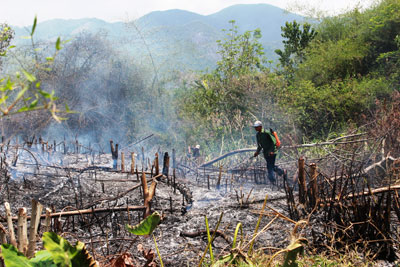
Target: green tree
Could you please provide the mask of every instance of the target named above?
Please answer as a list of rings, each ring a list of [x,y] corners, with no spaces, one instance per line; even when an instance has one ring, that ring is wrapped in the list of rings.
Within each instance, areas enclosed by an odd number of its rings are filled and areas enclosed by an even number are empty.
[[[341,15],[324,19],[321,23],[315,26],[317,33],[303,50],[297,61],[290,61],[291,57],[286,57],[286,63],[290,65],[285,71],[289,70],[290,86],[282,91],[280,98],[281,103],[292,112],[293,116],[305,135],[319,138],[324,137],[331,131],[337,132],[343,130],[350,125],[358,126],[365,122],[364,117],[373,113],[376,107],[374,101],[386,99],[389,103],[391,93],[399,85],[399,56],[398,37],[400,33],[400,2],[396,0],[385,0],[367,10],[363,11],[356,9]],[[288,40],[299,40],[300,31],[298,26],[285,29],[290,33],[285,35],[292,38]],[[302,46],[297,41],[299,45],[285,46],[288,55]],[[286,52],[281,52],[282,56]]]
[[[237,78],[242,75],[249,74],[259,71],[265,70],[263,63],[265,63],[264,53],[262,45],[258,41],[261,37],[261,31],[257,29],[253,31],[247,31],[240,35],[234,20],[229,21],[232,27],[228,30],[222,30],[228,33],[225,39],[217,41],[219,48],[218,52],[221,56],[221,60],[217,61],[217,68],[212,74],[224,82],[228,82],[233,78]]]
[[[286,22],[285,26],[281,27],[282,33],[282,37],[286,39],[283,40],[284,50],[278,49],[274,52],[279,55],[279,60],[281,65],[284,69],[284,73],[290,78],[295,68],[304,61],[306,55],[305,50],[308,46],[310,42],[314,39],[317,33],[308,23],[300,24],[295,21],[291,22]]]
[[[227,31],[226,39],[218,41],[221,58],[217,63],[216,69],[209,73],[201,75],[191,86],[187,86],[183,92],[178,96],[179,113],[184,122],[188,142],[197,142],[201,139],[207,142],[206,147],[219,147],[220,151],[246,145],[252,142],[253,133],[250,124],[256,118],[264,120],[268,117],[271,122],[279,114],[273,110],[277,107],[276,95],[283,82],[276,74],[270,72],[265,66],[266,61],[264,57],[263,49],[258,41],[261,36],[260,30],[250,31],[240,34],[233,21],[231,21],[232,28]]]
[[[394,86],[400,84],[400,35],[397,35],[395,39],[398,49],[394,51],[386,52],[388,53],[383,53],[377,58],[378,68],[378,73],[384,76],[389,78]]]
[[[352,38],[344,38],[338,41],[315,42],[311,45],[305,61],[299,65],[294,75],[296,80],[310,80],[317,86],[327,85],[336,80],[343,80],[349,78],[353,78],[364,73],[363,72],[365,62],[364,60],[369,51],[367,46],[361,44]]]
[[[375,99],[381,99],[388,98],[391,92],[388,81],[384,78],[378,78],[364,77],[359,79],[347,79],[343,81],[337,80],[322,86],[316,86],[310,81],[305,79],[300,81],[284,90],[281,101],[284,106],[292,113],[296,123],[301,129],[307,138],[318,138],[328,136],[330,132],[338,132],[345,131],[347,127],[356,125],[372,112],[376,106]]]
[[[245,91],[240,83],[240,79],[246,75],[252,75],[265,70],[263,57],[264,53],[261,44],[257,41],[261,36],[260,30],[248,31],[242,34],[238,34],[238,29],[234,21],[230,21],[232,27],[227,32],[227,37],[223,40],[217,41],[221,58],[217,63],[217,68],[210,73],[203,74],[194,84],[187,96],[188,100],[183,108],[198,114],[202,117],[207,118],[210,114],[222,112],[230,119],[237,111],[246,112],[247,102],[245,96]]]

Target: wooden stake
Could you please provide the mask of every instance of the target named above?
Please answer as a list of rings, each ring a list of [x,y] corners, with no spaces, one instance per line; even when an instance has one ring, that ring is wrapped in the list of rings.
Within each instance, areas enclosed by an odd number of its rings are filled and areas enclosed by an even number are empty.
[[[222,164],[219,168],[219,174],[216,187],[218,189],[220,189],[220,184],[222,176]]]
[[[318,174],[316,170],[317,167],[315,163],[311,163],[313,164],[310,164],[310,190],[311,188],[310,197],[310,203],[312,206],[313,207],[318,204],[319,200],[318,195],[318,182],[317,177],[318,179]]]
[[[121,172],[125,172],[125,157],[124,152],[121,152]]]
[[[47,232],[51,231],[51,210],[50,208],[46,208],[45,227],[45,231]]]
[[[134,174],[135,172],[135,153],[132,152],[131,155],[131,174]]]
[[[114,146],[113,142],[114,141],[110,140],[110,145],[111,151],[113,162],[113,168],[116,169],[117,169],[118,155],[118,144],[115,145],[115,149]]]
[[[307,189],[306,184],[305,167],[304,169],[305,163],[305,161],[303,157],[300,157],[298,161],[299,174],[299,181],[298,179],[299,187],[299,201],[301,204],[305,204],[306,202]]]
[[[9,236],[10,238],[10,242],[13,246],[17,247],[17,244],[14,231],[14,227],[13,226],[11,213],[10,206],[8,202],[5,202],[4,206],[5,206],[7,220]]]
[[[7,237],[7,232],[3,225],[1,223],[0,225],[0,240],[1,244],[7,244],[7,240],[6,235]],[[1,265],[1,260],[0,262],[0,267]]]
[[[32,209],[30,225],[29,236],[29,242],[28,246],[27,257],[29,258],[34,256],[35,248],[36,248],[37,232],[40,220],[41,212],[42,214],[43,207],[40,203],[35,200],[32,200]]]
[[[154,162],[155,166],[155,175],[158,175],[159,173],[159,162],[158,153],[156,153],[155,156],[155,164]]]
[[[27,227],[27,219],[26,208],[20,208],[18,214],[18,250],[24,254],[25,255],[26,255],[28,246]]]
[[[144,213],[144,218],[146,218],[149,214],[150,213],[149,210],[150,210],[148,200],[149,193],[148,188],[146,177],[146,175],[143,171],[142,173],[141,179],[142,187],[143,191],[144,205],[146,208],[145,212]]]
[[[176,171],[174,167],[173,172],[173,180],[174,194],[176,194]]]
[[[168,154],[168,152],[165,152],[164,156],[163,165],[163,169],[162,174],[166,176],[168,181],[168,186],[169,184],[169,176],[168,178],[169,172],[169,164],[170,158]]]
[[[149,200],[147,201],[151,201],[153,197],[154,197],[156,192],[157,181],[158,180],[154,179],[153,180],[150,187],[148,194],[148,195]]]

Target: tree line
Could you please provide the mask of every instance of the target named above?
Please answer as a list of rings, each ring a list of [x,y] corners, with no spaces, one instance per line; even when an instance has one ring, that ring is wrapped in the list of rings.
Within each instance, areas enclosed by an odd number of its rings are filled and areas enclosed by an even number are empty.
[[[15,72],[22,69],[33,76],[23,76],[21,82],[28,82],[28,88],[24,100],[17,103],[19,109],[32,110],[31,118],[15,116],[9,119],[4,115],[5,131],[17,132],[28,126],[38,132],[47,130],[50,123],[47,116],[37,110],[33,101],[39,92],[33,90],[36,85],[30,78],[40,81],[41,92],[53,92],[59,98],[46,98],[59,107],[69,103],[63,112],[73,110],[77,112],[66,114],[62,129],[77,134],[95,136],[96,142],[116,136],[128,143],[149,132],[156,133],[158,144],[167,146],[173,144],[181,148],[198,143],[210,151],[220,152],[235,148],[254,145],[254,134],[250,123],[258,119],[283,134],[286,141],[301,142],[307,139],[323,139],[363,126],[374,117],[381,102],[390,105],[394,102],[393,94],[399,91],[400,75],[399,67],[400,53],[400,2],[396,0],[384,0],[366,10],[355,9],[340,15],[325,18],[318,22],[288,22],[281,28],[284,48],[275,50],[280,62],[269,62],[259,41],[262,33],[257,29],[242,33],[233,20],[223,40],[218,40],[219,58],[214,69],[196,73],[171,72],[168,76],[158,77],[154,64],[144,64],[135,60],[135,55],[120,50],[112,44],[104,33],[81,33],[70,41],[58,43],[59,50],[46,43],[32,43],[32,47],[12,47],[13,31],[7,24],[0,24],[0,84],[5,89],[8,83],[22,78]],[[10,90],[10,96],[16,91]],[[46,55],[55,54],[54,58]]]

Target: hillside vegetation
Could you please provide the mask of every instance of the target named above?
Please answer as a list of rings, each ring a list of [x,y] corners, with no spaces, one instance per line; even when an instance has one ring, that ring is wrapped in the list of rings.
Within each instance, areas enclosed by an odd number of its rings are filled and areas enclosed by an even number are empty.
[[[82,27],[91,27],[86,20],[84,24],[60,28],[81,32],[70,39],[63,39],[50,68],[35,68],[34,61],[54,52],[53,44],[34,38],[31,46],[19,45],[15,48],[9,47],[14,34],[7,41],[3,41],[2,76],[12,80],[16,69],[21,67],[35,75],[43,88],[59,96],[59,105],[65,102],[78,113],[69,115],[65,123],[55,125],[39,112],[30,114],[32,118],[22,117],[4,121],[3,135],[17,134],[58,136],[66,130],[72,136],[80,136],[90,142],[101,143],[112,137],[122,143],[133,142],[151,133],[156,133],[157,145],[170,146],[174,144],[179,150],[198,142],[206,152],[220,153],[233,149],[254,145],[254,133],[251,127],[252,121],[259,120],[281,133],[285,142],[299,143],[312,139],[325,139],[351,130],[358,129],[375,118],[378,106],[395,104],[393,95],[399,90],[400,2],[396,0],[385,0],[367,10],[361,11],[356,9],[338,16],[326,18],[315,24],[310,24],[295,20],[289,20],[279,29],[278,25],[271,32],[279,31],[283,42],[274,52],[278,59],[274,63],[265,52],[263,41],[269,33],[265,28],[266,21],[260,19],[265,6],[234,6],[207,17],[180,10],[149,14],[126,28],[135,31],[146,23],[150,23],[154,34],[153,39],[147,39],[143,32],[137,31],[134,40],[132,35],[125,36],[125,41],[117,45],[113,39],[117,34],[121,39],[122,25],[111,29],[111,39],[108,31],[93,32],[78,30]],[[218,38],[215,28],[208,32],[216,35],[202,35],[199,29],[208,30],[213,23],[222,27],[224,20],[231,16],[239,20],[244,18],[239,11],[247,12],[255,8],[261,10],[254,17],[260,20],[261,29],[242,30],[254,26],[255,20],[245,22],[231,20],[225,29],[219,33],[220,40],[211,45],[212,38]],[[185,61],[205,67],[201,73],[176,68],[177,64],[167,61],[162,65],[154,47],[169,47],[166,51],[180,62],[179,67],[183,66]],[[161,39],[179,35],[184,30],[190,37],[189,43],[173,42],[176,47],[170,47],[170,43],[156,42],[158,30],[166,21],[175,28],[164,31]],[[127,48],[126,44],[132,42],[141,43],[142,49]],[[170,13],[179,15],[180,21],[166,19]],[[44,31],[38,23],[37,35],[44,36]],[[216,67],[212,68],[204,62],[211,59]],[[34,130],[29,133],[23,132],[27,127]],[[178,45],[182,48],[172,53]],[[196,56],[197,51],[205,61]]]
[[[252,144],[250,123],[257,119],[262,121],[279,132],[287,134],[286,139],[298,142],[309,139],[325,139],[362,126],[372,121],[377,110],[377,103],[384,102],[388,105],[398,105],[398,102],[393,103],[393,96],[399,92],[400,20],[400,0],[387,0],[363,12],[356,9],[342,15],[323,19],[320,23],[313,25],[289,21],[282,29],[284,48],[275,52],[279,55],[280,64],[278,70],[271,70],[260,64],[263,54],[260,45],[257,31],[239,35],[233,28],[219,45],[222,58],[218,63],[217,69],[200,77],[194,84],[183,90],[180,108],[180,114],[187,124],[186,129],[187,138],[193,142],[203,140],[219,147],[225,142],[225,146],[232,148]]]
[[[243,31],[240,20],[246,17],[239,12],[249,12],[241,5],[219,12],[220,19],[228,21],[224,30],[218,33],[199,15],[178,10],[151,14],[151,32],[140,32],[141,20],[125,25],[135,33],[114,41],[107,31],[94,32],[81,30],[70,38],[57,38],[52,41],[35,39],[36,17],[29,33],[29,45],[20,43],[13,47],[16,32],[8,24],[0,24],[0,134],[11,140],[20,140],[31,145],[36,137],[54,141],[54,148],[60,139],[76,139],[76,156],[79,152],[79,142],[99,153],[99,159],[110,139],[115,170],[118,162],[113,143],[120,145],[120,150],[142,153],[142,171],[146,164],[145,153],[175,150],[181,166],[195,173],[198,188],[199,173],[206,177],[206,167],[199,162],[235,149],[255,147],[253,121],[260,120],[265,128],[272,128],[279,133],[287,161],[279,178],[283,184],[271,184],[272,190],[284,188],[288,215],[271,213],[276,218],[281,217],[295,225],[290,246],[269,256],[252,254],[253,245],[268,197],[268,190],[260,214],[254,213],[258,220],[254,236],[243,248],[235,247],[238,231],[243,231],[241,222],[237,225],[232,248],[227,255],[214,261],[212,254],[212,241],[218,229],[219,221],[211,239],[206,218],[208,242],[199,267],[209,249],[211,265],[221,266],[228,262],[236,266],[253,266],[249,257],[258,261],[260,266],[270,265],[278,254],[288,252],[283,266],[298,266],[297,257],[302,253],[306,238],[297,238],[296,230],[301,224],[313,243],[307,253],[314,256],[299,259],[307,266],[334,265],[325,256],[341,256],[349,251],[362,254],[362,259],[350,256],[348,266],[358,266],[357,261],[382,260],[394,262],[398,256],[398,226],[390,219],[396,215],[400,220],[400,210],[398,194],[399,168],[389,170],[389,160],[398,163],[400,149],[400,0],[383,0],[366,10],[355,9],[337,16],[324,18],[318,23],[288,20],[279,28],[282,44],[274,48],[275,61],[266,53],[264,31],[257,27]],[[249,205],[252,188],[244,202],[243,183],[238,183],[236,195],[242,213],[253,214]],[[151,196],[155,192],[155,176],[151,187],[153,193],[147,192],[145,172],[142,177],[145,206],[150,211]],[[201,146],[201,156],[191,161],[186,147]],[[256,177],[266,174],[247,164],[247,172],[254,172],[254,185],[264,191]],[[218,177],[215,187],[219,190],[224,165],[218,162]],[[236,167],[231,169],[232,178],[225,178],[225,192],[237,171]],[[207,17],[211,24],[223,25],[216,15]],[[81,27],[92,28],[90,23],[69,28],[70,33]],[[3,246],[13,256],[19,256],[14,248]],[[161,217],[155,213],[156,222],[145,222],[156,227]],[[200,72],[187,68],[191,64],[202,67]],[[245,153],[240,163],[252,161]],[[129,197],[118,189],[118,199]],[[223,208],[226,204],[212,202],[214,207]],[[131,46],[129,42],[139,42],[142,48]],[[175,42],[182,33],[189,38]],[[59,236],[52,236],[59,243],[65,242]],[[176,19],[179,14],[188,24]],[[251,182],[242,172],[241,179]],[[182,216],[188,211],[183,203]],[[167,58],[153,51],[169,54]],[[277,228],[270,228],[275,232],[285,232]],[[304,150],[305,142],[313,142]],[[175,15],[175,20],[168,19],[168,15]],[[74,192],[78,208],[78,193]],[[250,23],[243,28],[256,26]],[[167,201],[166,195],[159,200]],[[158,166],[158,157],[153,166]],[[262,159],[257,165],[265,164]]]

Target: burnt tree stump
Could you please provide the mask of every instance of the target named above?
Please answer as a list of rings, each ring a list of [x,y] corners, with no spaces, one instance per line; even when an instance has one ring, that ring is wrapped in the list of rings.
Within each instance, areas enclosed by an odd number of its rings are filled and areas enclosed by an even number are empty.
[[[113,169],[117,169],[118,155],[118,145],[117,143],[114,148],[114,145],[114,144],[112,140],[110,140],[110,145],[111,151],[113,162]]]

